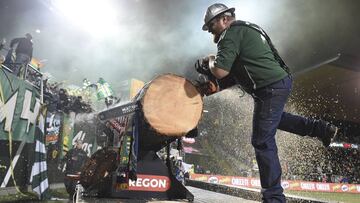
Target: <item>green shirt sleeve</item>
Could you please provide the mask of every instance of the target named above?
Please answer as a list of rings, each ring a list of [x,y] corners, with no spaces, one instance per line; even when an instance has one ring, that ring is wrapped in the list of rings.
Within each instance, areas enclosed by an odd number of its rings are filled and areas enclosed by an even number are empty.
[[[225,30],[220,39],[217,45],[218,49],[215,64],[216,67],[228,71],[229,73],[234,62],[239,54],[238,47],[239,47],[239,43],[237,43],[237,38],[236,33],[231,29],[227,29],[229,30]]]

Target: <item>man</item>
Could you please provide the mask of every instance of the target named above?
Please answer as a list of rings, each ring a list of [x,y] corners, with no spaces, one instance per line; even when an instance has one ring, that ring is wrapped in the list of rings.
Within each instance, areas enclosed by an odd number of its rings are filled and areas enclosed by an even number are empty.
[[[215,76],[214,81],[219,84],[220,88],[226,88],[236,84],[240,85],[247,93],[251,94],[254,99],[253,126],[253,130],[251,142],[255,150],[256,160],[258,164],[262,189],[263,202],[285,202],[285,198],[281,184],[281,169],[275,139],[276,130],[279,129],[305,136],[317,137],[322,141],[324,146],[329,146],[332,138],[336,135],[337,127],[325,121],[312,119],[290,114],[283,111],[292,87],[292,79],[288,69],[272,44],[270,39],[262,29],[256,25],[241,21],[236,21],[234,12],[236,8],[229,8],[223,4],[216,3],[208,7],[204,19],[204,24],[202,29],[212,34],[218,49],[216,56],[210,56],[198,61],[196,67],[197,71],[208,76],[210,79]],[[212,91],[216,90],[214,83],[208,81],[208,90],[207,94]]]
[[[67,153],[63,159],[63,163],[64,161],[66,165],[65,172],[64,183],[70,199],[73,199],[77,182],[80,178],[81,170],[83,166],[88,159],[88,157],[86,153],[82,148],[83,144],[82,140],[76,140],[75,143],[75,147],[67,152]]]
[[[16,55],[15,64],[13,67],[13,73],[18,76],[22,67],[26,67],[31,60],[33,52],[33,45],[32,38],[31,34],[27,33],[25,36],[25,39],[24,37],[20,38],[16,38],[10,41],[10,50],[13,50],[15,45],[17,44],[17,46],[15,50]]]
[[[6,43],[6,39],[4,37],[1,41],[0,46],[0,51],[3,49]]]

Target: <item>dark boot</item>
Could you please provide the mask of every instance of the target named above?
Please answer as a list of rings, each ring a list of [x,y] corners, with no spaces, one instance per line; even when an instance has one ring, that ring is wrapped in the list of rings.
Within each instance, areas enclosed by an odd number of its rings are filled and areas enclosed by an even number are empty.
[[[324,147],[328,147],[333,140],[335,140],[338,134],[339,128],[332,124],[328,123],[327,123],[323,134],[317,137],[321,140]]]

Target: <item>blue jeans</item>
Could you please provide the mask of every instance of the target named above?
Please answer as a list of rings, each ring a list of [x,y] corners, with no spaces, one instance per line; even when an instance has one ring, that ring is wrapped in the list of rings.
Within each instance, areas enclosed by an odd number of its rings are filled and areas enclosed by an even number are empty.
[[[292,88],[292,78],[288,76],[279,81],[254,91],[252,95],[254,99],[253,132],[251,139],[251,143],[255,150],[256,158],[259,168],[263,199],[264,202],[285,202],[285,197],[283,194],[283,189],[281,186],[281,170],[275,138],[276,130],[278,129],[293,133],[302,136],[319,137],[323,136],[326,130],[327,124],[325,121],[312,118],[308,118],[284,112],[284,107]]]
[[[17,53],[16,55],[15,66],[13,68],[13,73],[18,76],[19,76],[21,70],[24,66],[26,69],[26,67],[31,60],[31,59],[28,55],[20,53]]]
[[[253,126],[253,132],[251,142],[255,150],[256,159],[258,164],[260,175],[260,180],[262,188],[263,202],[285,202],[285,197],[283,194],[283,189],[281,186],[281,168],[278,155],[278,151],[275,139],[276,130],[279,129],[303,136],[307,135],[313,137],[322,135],[327,124],[323,121],[291,114],[283,111],[292,87],[292,78],[288,76],[279,81],[257,90],[252,95],[254,99]]]
[[[264,202],[285,202],[285,197],[283,194],[283,189],[281,185],[281,169],[275,137],[276,131],[280,123],[282,116],[285,104],[291,91],[292,85],[292,81],[288,76],[280,81],[254,91],[253,95],[254,101],[253,126],[253,132],[251,142],[255,150],[256,159],[258,164],[262,189],[262,193]]]

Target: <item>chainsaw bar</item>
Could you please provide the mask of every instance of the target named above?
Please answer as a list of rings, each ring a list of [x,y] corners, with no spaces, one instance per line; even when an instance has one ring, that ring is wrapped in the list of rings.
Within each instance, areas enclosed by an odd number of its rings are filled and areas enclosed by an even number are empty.
[[[139,104],[136,102],[132,102],[122,105],[103,111],[98,114],[98,118],[101,120],[106,120],[110,119],[127,115],[134,113],[135,111],[139,109]]]

